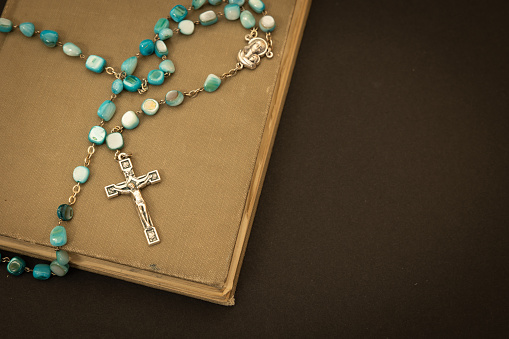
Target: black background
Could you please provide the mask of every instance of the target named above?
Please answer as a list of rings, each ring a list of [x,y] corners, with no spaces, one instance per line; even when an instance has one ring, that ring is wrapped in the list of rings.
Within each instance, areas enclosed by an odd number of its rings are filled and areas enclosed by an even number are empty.
[[[507,18],[509,13],[504,1],[315,1],[312,6],[273,151],[238,286],[235,307],[225,307],[73,269],[65,278],[39,282],[27,274],[15,277],[0,273],[1,337],[111,335],[115,336],[294,337],[332,336],[345,337],[508,337],[508,232],[509,186],[508,131],[509,127]],[[25,257],[30,266],[39,262]]]

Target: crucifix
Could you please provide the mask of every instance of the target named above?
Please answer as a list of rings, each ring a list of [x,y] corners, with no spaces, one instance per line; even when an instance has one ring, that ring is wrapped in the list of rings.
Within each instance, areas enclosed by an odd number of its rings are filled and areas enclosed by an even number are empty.
[[[105,187],[106,194],[108,198],[112,198],[116,197],[120,194],[132,194],[144,231],[145,236],[149,245],[153,245],[160,242],[157,232],[153,224],[150,216],[148,212],[146,204],[141,194],[141,189],[150,184],[154,184],[160,182],[161,179],[157,170],[151,171],[143,176],[136,177],[134,173],[132,164],[128,154],[124,153],[120,153],[116,158],[124,175],[126,180],[123,182],[116,184],[109,185]]]

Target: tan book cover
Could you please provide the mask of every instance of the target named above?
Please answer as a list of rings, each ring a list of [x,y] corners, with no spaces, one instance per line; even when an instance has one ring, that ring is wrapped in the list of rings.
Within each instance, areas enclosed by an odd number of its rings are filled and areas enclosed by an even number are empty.
[[[204,92],[176,107],[162,106],[155,116],[141,116],[139,127],[123,133],[125,145],[122,151],[133,153],[132,162],[137,176],[158,169],[162,182],[143,189],[142,193],[161,240],[159,244],[148,246],[134,205],[129,195],[108,200],[103,187],[123,181],[124,177],[111,151],[104,145],[98,147],[91,160],[89,181],[83,184],[74,207],[74,219],[64,223],[69,241],[64,247],[71,255],[71,269],[78,268],[226,305],[234,304],[234,292],[278,124],[311,0],[265,0],[267,13],[274,17],[277,26],[272,35],[274,55],[272,59],[263,58],[256,70],[245,69],[223,82],[216,92]],[[96,112],[102,102],[110,98],[113,76],[93,73],[85,68],[85,60],[64,55],[60,46],[49,48],[41,42],[38,35],[29,38],[16,31],[0,34],[0,111],[3,117],[0,140],[2,189],[0,193],[2,220],[0,227],[0,248],[22,254],[50,260],[54,260],[54,249],[49,243],[49,232],[59,222],[55,211],[72,193],[74,168],[83,164],[90,143],[87,138],[90,128],[100,122]],[[107,65],[118,71],[123,61],[137,53],[140,41],[154,38],[153,27],[157,20],[168,15],[176,1],[105,1],[8,0],[2,16],[16,23],[32,22],[37,30],[57,30],[61,43],[71,42],[80,47],[85,55],[99,55],[107,60]],[[121,93],[116,100],[116,115],[104,126],[108,131],[119,124],[124,112],[138,110],[146,98],[161,100],[169,90],[189,91],[201,87],[209,74],[220,75],[235,67],[238,53],[247,43],[244,37],[249,32],[238,22],[220,17],[219,22],[210,26],[196,25],[193,35],[176,34],[167,41],[169,59],[174,62],[176,70],[161,86],[151,86],[146,94]],[[153,56],[140,58],[134,75],[144,79],[150,70],[157,69],[161,60]],[[223,11],[224,5],[216,6],[207,5],[189,13],[188,18],[194,21],[206,10]]]

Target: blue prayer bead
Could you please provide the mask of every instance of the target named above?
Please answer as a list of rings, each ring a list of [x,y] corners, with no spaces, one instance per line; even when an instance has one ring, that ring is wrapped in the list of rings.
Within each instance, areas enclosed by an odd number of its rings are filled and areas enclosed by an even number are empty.
[[[133,75],[128,75],[123,81],[124,89],[125,89],[130,92],[135,92],[139,89],[140,89],[142,84],[141,80],[137,77]]]
[[[106,60],[103,58],[99,56],[95,55],[90,55],[87,59],[86,64],[86,68],[96,73],[102,73],[106,64]]]
[[[275,29],[276,25],[274,18],[271,16],[267,15],[265,16],[264,16],[260,19],[259,24],[260,29],[264,32],[271,32]]]
[[[195,11],[196,10],[202,7],[207,1],[208,0],[192,0],[192,7]]]
[[[168,19],[164,18],[160,18],[156,23],[154,27],[154,32],[155,34],[159,34],[160,31],[165,28],[169,28],[169,23]]]
[[[224,7],[224,15],[226,19],[231,20],[235,20],[239,19],[240,15],[240,8],[238,5],[234,4],[229,4]]]
[[[232,4],[237,4],[239,6],[243,6],[245,2],[245,0],[229,0],[229,3]]]
[[[157,40],[155,44],[155,52],[156,56],[160,58],[163,56],[168,55],[168,50],[166,44],[161,40]]]
[[[98,116],[102,119],[106,121],[110,121],[113,116],[116,110],[116,105],[110,100],[105,100],[100,106],[97,112]]]
[[[112,86],[112,93],[116,95],[120,94],[123,90],[123,84],[122,80],[118,79],[117,79],[113,81]]]
[[[170,73],[170,74],[175,72],[175,67],[172,61],[168,59],[166,59],[159,64],[159,69],[165,73]]]
[[[124,145],[122,133],[115,132],[110,134],[106,137],[106,143],[109,149],[112,150],[117,150],[123,148]]]
[[[173,30],[169,28],[164,28],[158,33],[160,41],[161,40],[166,40],[172,37],[173,35]]]
[[[159,70],[153,70],[148,73],[147,80],[149,84],[154,85],[162,85],[164,81],[164,74],[161,70],[157,69]]]
[[[218,20],[217,16],[215,12],[210,10],[210,11],[203,12],[199,17],[199,22],[200,20],[201,25],[206,26],[211,25],[217,22]]]
[[[65,228],[59,225],[54,228],[53,229],[50,234],[50,241],[51,245],[58,247],[65,245],[67,242],[67,236]]]
[[[67,252],[64,250],[57,250],[56,253],[56,259],[59,264],[64,265],[68,264],[69,260],[69,256]]]
[[[44,31],[40,32],[40,38],[43,43],[48,47],[55,47],[58,41],[58,33],[54,31],[50,30],[42,30]]]
[[[73,179],[78,183],[83,184],[88,180],[90,173],[90,171],[88,167],[83,166],[79,166],[75,168],[73,172]]]
[[[222,3],[222,0],[209,0],[209,4],[214,5],[218,5]]]
[[[79,47],[72,43],[68,42],[63,45],[63,51],[66,55],[74,57],[81,55],[82,53],[81,49]]]
[[[265,4],[260,0],[249,0],[248,2],[250,6],[253,10],[254,11],[259,14],[263,12],[265,9]]]
[[[0,32],[4,32],[6,33],[12,31],[13,26],[11,21],[8,19],[4,18],[0,18]]]
[[[11,258],[8,264],[7,265],[7,271],[11,274],[15,276],[19,276],[23,273],[26,266],[26,265],[25,261],[21,258],[16,256],[12,258]]]
[[[250,29],[254,27],[256,23],[256,21],[253,15],[250,11],[246,10],[245,10],[241,13],[240,18],[240,20],[243,27],[247,29]]]
[[[204,84],[204,90],[208,92],[213,92],[218,89],[221,83],[221,79],[217,76],[213,74],[209,74]]]
[[[137,115],[134,111],[127,111],[123,116],[121,120],[122,125],[125,129],[129,129],[130,130],[136,128],[139,124],[140,121]]]
[[[31,37],[33,36],[35,32],[35,28],[34,24],[29,22],[26,22],[19,25],[19,28],[23,35],[28,36],[26,37]]]
[[[147,56],[152,55],[154,52],[154,43],[153,41],[149,39],[146,39],[142,41],[139,46],[139,50],[142,55]]]
[[[103,144],[105,140],[107,132],[106,131],[103,127],[99,126],[93,126],[90,131],[88,136],[88,140],[93,143],[99,145]]]
[[[177,23],[181,22],[187,15],[188,13],[187,9],[182,5],[177,5],[171,9],[170,13],[170,17]]]
[[[137,58],[134,56],[127,59],[122,63],[121,68],[122,71],[126,72],[127,75],[132,75],[134,72],[137,66]]]
[[[69,265],[68,264],[64,265],[62,265],[56,260],[50,264],[50,268],[53,273],[58,276],[62,276],[66,275],[69,269]]]
[[[73,217],[73,210],[71,206],[66,204],[61,204],[57,209],[57,214],[58,218],[62,220],[67,221],[71,220]]]
[[[33,271],[33,276],[35,279],[42,280],[46,280],[50,278],[51,274],[50,265],[46,264],[38,264],[34,266]]]
[[[172,106],[177,106],[181,104],[183,102],[184,98],[183,94],[180,91],[174,90],[167,92],[165,99],[167,105]]]

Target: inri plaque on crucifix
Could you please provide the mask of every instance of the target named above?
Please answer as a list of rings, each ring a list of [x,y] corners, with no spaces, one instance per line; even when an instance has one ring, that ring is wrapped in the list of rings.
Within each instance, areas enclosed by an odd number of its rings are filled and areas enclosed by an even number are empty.
[[[151,171],[144,175],[137,177],[135,176],[130,158],[126,153],[120,153],[117,158],[118,162],[126,180],[123,182],[116,184],[109,185],[105,187],[106,194],[108,198],[112,198],[116,197],[120,194],[131,194],[137,207],[137,211],[144,229],[145,236],[149,245],[153,245],[161,242],[148,212],[146,204],[141,194],[141,189],[150,184],[154,184],[160,182],[161,179],[157,170]]]

